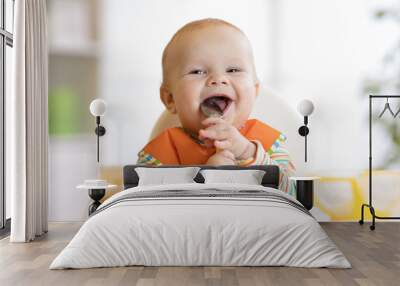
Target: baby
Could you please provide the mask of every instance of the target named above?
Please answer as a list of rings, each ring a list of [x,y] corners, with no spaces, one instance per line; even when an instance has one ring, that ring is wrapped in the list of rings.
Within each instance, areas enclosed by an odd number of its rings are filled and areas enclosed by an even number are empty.
[[[244,166],[253,165],[272,164],[280,166],[280,189],[294,196],[294,187],[287,178],[295,171],[287,152],[282,145],[286,137],[278,131],[256,119],[248,119],[259,91],[259,84],[255,69],[251,46],[248,39],[240,29],[225,21],[217,19],[205,19],[189,23],[177,31],[164,50],[162,59],[163,79],[160,89],[160,97],[168,111],[178,116],[182,127],[169,128],[148,143],[139,153],[138,163],[157,165],[237,165]]]

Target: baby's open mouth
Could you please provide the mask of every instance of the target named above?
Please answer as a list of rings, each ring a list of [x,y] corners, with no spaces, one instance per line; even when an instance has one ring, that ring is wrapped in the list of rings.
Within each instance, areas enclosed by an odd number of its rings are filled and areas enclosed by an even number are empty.
[[[223,95],[216,95],[218,96],[213,96],[206,99],[201,103],[200,108],[202,112],[206,117],[217,116],[222,116],[232,101],[231,99]]]

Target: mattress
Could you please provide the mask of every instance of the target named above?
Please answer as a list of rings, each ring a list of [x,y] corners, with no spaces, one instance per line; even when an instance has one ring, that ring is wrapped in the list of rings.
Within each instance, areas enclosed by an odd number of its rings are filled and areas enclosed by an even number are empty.
[[[276,189],[255,185],[221,184],[207,184],[189,183],[185,184],[143,186],[134,187],[114,195],[104,202],[82,226],[75,236],[50,265],[50,269],[110,267],[137,265],[152,266],[277,266],[351,268],[350,264],[343,254],[330,239],[315,219],[300,203],[290,196]]]

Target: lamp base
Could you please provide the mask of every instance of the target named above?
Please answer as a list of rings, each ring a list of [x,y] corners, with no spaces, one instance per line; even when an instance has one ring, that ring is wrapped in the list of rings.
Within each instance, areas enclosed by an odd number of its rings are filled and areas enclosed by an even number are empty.
[[[93,199],[94,202],[90,205],[88,210],[89,212],[89,216],[94,212],[95,212],[98,207],[101,204],[100,201],[103,197],[105,194],[106,189],[90,189],[88,190],[89,196],[92,200]]]
[[[296,199],[302,203],[304,207],[308,210],[311,210],[313,206],[313,180],[297,180],[296,183]]]

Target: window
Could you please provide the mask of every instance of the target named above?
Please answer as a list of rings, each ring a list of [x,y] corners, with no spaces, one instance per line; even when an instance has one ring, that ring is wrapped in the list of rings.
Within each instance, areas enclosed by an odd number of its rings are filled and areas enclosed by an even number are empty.
[[[6,194],[5,181],[5,112],[5,99],[7,94],[11,92],[11,77],[12,57],[11,50],[13,46],[13,33],[14,11],[14,0],[0,0],[0,236],[9,231],[10,223],[10,210],[6,210],[8,205],[5,201],[9,201],[9,194]]]

